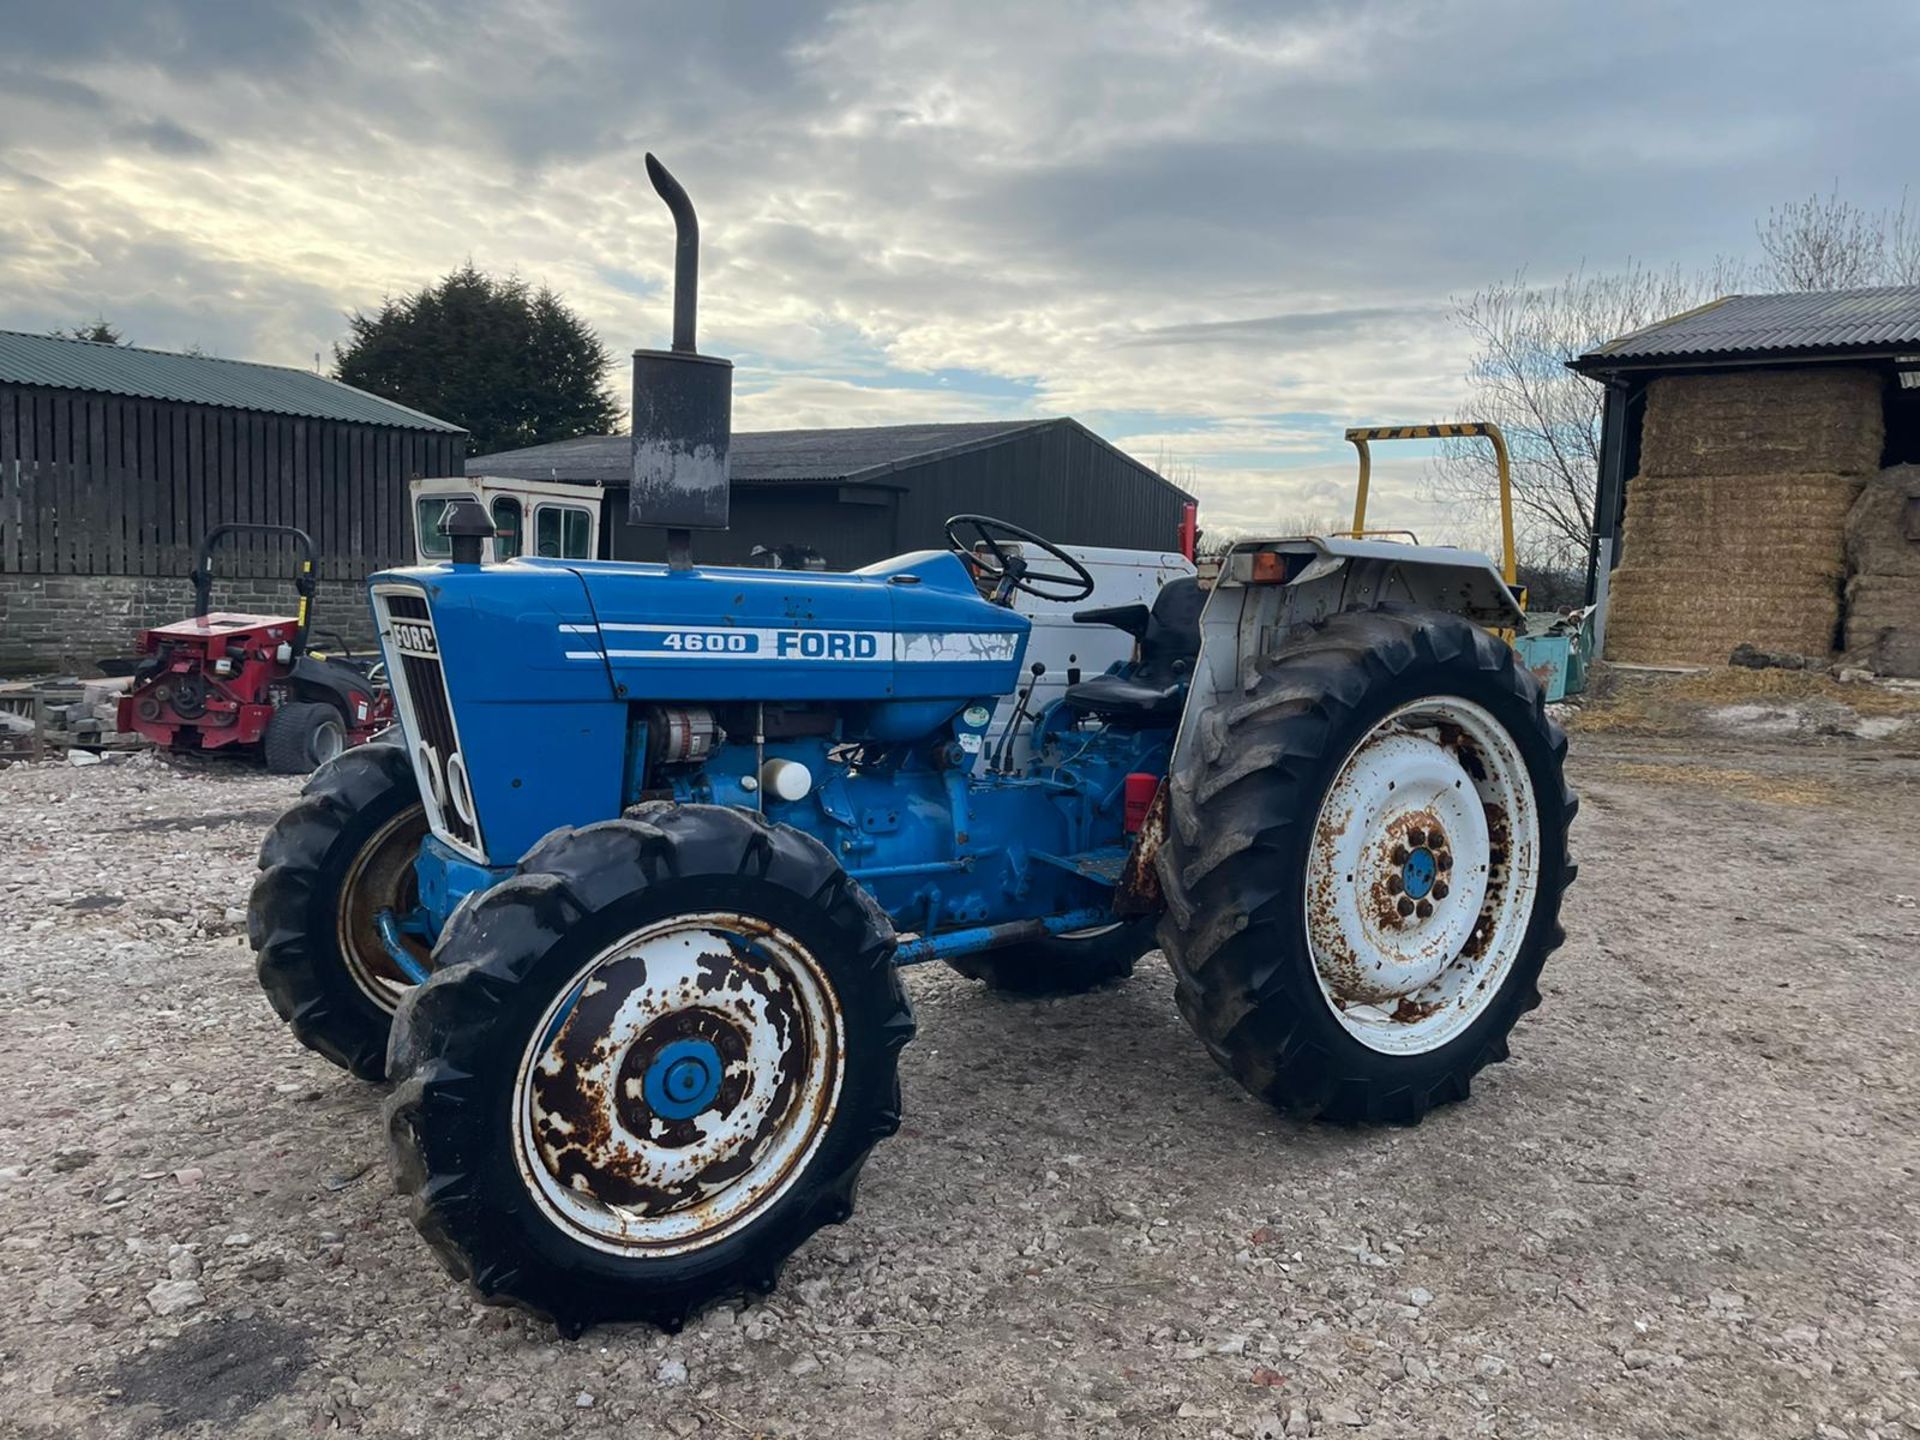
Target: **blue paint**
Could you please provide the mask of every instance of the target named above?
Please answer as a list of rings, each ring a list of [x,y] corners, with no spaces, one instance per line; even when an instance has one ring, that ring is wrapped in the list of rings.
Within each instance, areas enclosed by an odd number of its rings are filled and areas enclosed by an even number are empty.
[[[993,948],[1008,941],[1009,937],[997,927],[982,926],[941,932],[903,943],[896,950],[895,965],[907,965],[951,958]],[[1115,917],[1107,907],[1095,907],[1045,917],[1038,921],[1035,935],[1012,938],[1039,938],[1113,923]]]
[[[1402,879],[1404,892],[1407,897],[1416,901],[1423,899],[1430,893],[1437,875],[1437,865],[1432,852],[1425,848],[1418,848],[1410,854],[1402,869]]]
[[[425,841],[415,865],[422,905],[436,935],[465,897],[515,875],[518,860],[551,831],[612,819],[645,796],[755,810],[815,837],[891,918],[896,930],[926,937],[901,948],[899,963],[968,953],[1021,935],[1052,934],[1109,922],[1116,866],[1075,863],[1125,852],[1123,785],[1128,773],[1165,774],[1172,731],[1078,728],[1066,709],[1049,711],[1040,754],[1022,774],[982,776],[972,770],[981,728],[963,719],[970,706],[988,709],[1020,682],[1030,622],[981,598],[963,564],[944,551],[910,553],[851,574],[522,559],[477,568],[425,567],[375,575],[372,586],[407,586],[423,598],[485,854],[468,855],[440,836]],[[669,764],[657,756],[659,706],[707,706],[726,733],[699,764]],[[804,798],[783,802],[759,787],[763,764],[780,759],[804,764],[814,779]],[[756,745],[757,701],[824,721],[800,736],[772,723]]]
[[[376,927],[387,955],[412,984],[424,984],[429,977],[429,971],[420,964],[403,942],[403,933],[408,927],[389,909],[381,909],[376,916]],[[425,930],[425,919],[415,919],[413,933],[418,934]]]
[[[693,1118],[710,1107],[719,1093],[725,1067],[717,1048],[705,1038],[689,1037],[671,1041],[656,1053],[643,1075],[642,1093],[651,1112],[663,1119],[673,1121]]]

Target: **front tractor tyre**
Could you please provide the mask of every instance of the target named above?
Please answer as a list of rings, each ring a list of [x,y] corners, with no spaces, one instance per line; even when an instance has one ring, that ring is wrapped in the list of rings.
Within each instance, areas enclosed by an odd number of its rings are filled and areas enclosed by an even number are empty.
[[[873,1145],[899,1127],[898,1052],[914,1031],[886,917],[814,838],[731,807],[654,805],[623,819],[553,833],[526,855],[516,876],[466,901],[446,927],[431,980],[405,998],[396,1017],[388,1068],[397,1083],[387,1111],[396,1178],[417,1226],[449,1271],[490,1301],[512,1303],[550,1317],[569,1335],[597,1322],[637,1320],[676,1330],[694,1310],[725,1297],[772,1290],[785,1259],[817,1229],[850,1217],[859,1173]]]
[[[248,930],[260,982],[274,1010],[305,1046],[364,1080],[383,1080],[394,1006],[411,984],[384,947],[377,922],[382,909],[407,917],[419,906],[414,861],[429,829],[414,772],[403,745],[377,741],[346,751],[313,775],[298,802],[275,823],[263,843],[248,912]],[[423,938],[404,942],[424,966],[430,950]]]
[[[1565,939],[1557,914],[1572,876],[1567,832],[1578,805],[1562,779],[1565,738],[1546,713],[1539,684],[1502,641],[1457,616],[1413,609],[1342,613],[1297,631],[1259,666],[1254,686],[1203,715],[1171,778],[1171,832],[1156,861],[1168,907],[1160,929],[1182,1015],[1217,1060],[1249,1090],[1292,1113],[1342,1122],[1417,1123],[1434,1105],[1465,1098],[1476,1073],[1508,1055],[1508,1035],[1519,1016],[1539,1003],[1538,977],[1549,953]]]

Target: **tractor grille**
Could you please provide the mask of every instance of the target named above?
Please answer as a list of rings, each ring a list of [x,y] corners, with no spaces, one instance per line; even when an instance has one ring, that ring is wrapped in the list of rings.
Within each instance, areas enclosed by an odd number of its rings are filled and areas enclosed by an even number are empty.
[[[395,699],[433,831],[461,851],[479,857],[484,855],[475,805],[449,697],[431,614],[424,594],[411,590],[383,589],[376,592],[382,611],[381,638],[387,652]]]

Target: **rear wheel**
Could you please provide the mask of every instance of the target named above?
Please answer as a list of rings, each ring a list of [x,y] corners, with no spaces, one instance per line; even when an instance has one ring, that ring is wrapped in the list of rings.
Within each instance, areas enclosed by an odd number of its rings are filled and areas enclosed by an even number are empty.
[[[1183,1016],[1217,1060],[1253,1092],[1292,1112],[1343,1121],[1417,1122],[1433,1105],[1466,1097],[1474,1074],[1507,1056],[1508,1031],[1539,1000],[1538,973],[1564,935],[1557,920],[1562,892],[1573,877],[1566,836],[1577,805],[1562,778],[1565,738],[1546,716],[1539,686],[1504,643],[1460,618],[1437,613],[1377,611],[1337,614],[1265,662],[1250,694],[1203,718],[1172,779],[1171,831],[1156,861],[1169,907],[1161,928]]]
[[[640,1320],[675,1329],[699,1306],[737,1293],[770,1291],[787,1256],[818,1228],[850,1217],[858,1175],[872,1146],[899,1126],[897,1054],[914,1030],[885,916],[813,838],[725,806],[661,806],[626,819],[552,834],[525,857],[519,875],[466,902],[447,926],[433,978],[402,1002],[389,1056],[397,1088],[387,1109],[398,1188],[411,1198],[415,1222],[449,1270],[487,1297],[550,1315],[569,1333],[599,1321]]]
[[[1035,997],[1084,993],[1118,983],[1130,977],[1138,960],[1156,947],[1152,918],[1122,921],[1084,931],[978,952],[950,960],[951,967],[963,976],[984,982],[990,990],[1010,995]]]
[[[278,708],[269,720],[262,738],[263,750],[268,770],[276,774],[308,774],[340,755],[346,747],[346,726],[338,710],[328,703],[309,701],[291,701]]]
[[[388,955],[377,925],[382,909],[404,917],[419,905],[413,862],[429,829],[413,769],[402,745],[378,741],[352,749],[318,771],[264,839],[247,922],[261,985],[275,1011],[305,1046],[363,1079],[382,1080],[393,1010],[410,983]],[[430,950],[425,940],[408,939],[408,948],[424,966]]]

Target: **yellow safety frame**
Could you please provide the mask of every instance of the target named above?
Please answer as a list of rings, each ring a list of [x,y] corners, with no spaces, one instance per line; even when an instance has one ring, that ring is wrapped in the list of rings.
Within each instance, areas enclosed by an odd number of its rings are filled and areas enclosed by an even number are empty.
[[[1389,440],[1423,440],[1484,437],[1492,444],[1497,464],[1501,509],[1503,578],[1510,587],[1517,583],[1517,566],[1513,522],[1509,453],[1502,431],[1493,422],[1458,422],[1413,425],[1358,427],[1346,429],[1344,437],[1356,447],[1359,459],[1358,490],[1350,535],[1364,535],[1370,475],[1370,442]]]

